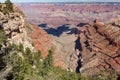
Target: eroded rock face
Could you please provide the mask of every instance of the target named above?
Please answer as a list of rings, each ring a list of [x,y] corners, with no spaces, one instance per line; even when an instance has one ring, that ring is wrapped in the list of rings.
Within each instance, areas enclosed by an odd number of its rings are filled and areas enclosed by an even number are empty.
[[[79,38],[81,45],[82,49],[83,50],[79,51],[79,55],[81,55],[81,58],[79,58],[81,62],[82,67],[79,67],[80,73],[82,73],[84,75],[92,75],[103,70],[107,71],[111,70],[115,70],[116,72],[120,73],[120,56],[119,52],[120,48],[119,43],[120,40],[119,35],[120,37],[119,33],[120,27],[116,25],[115,25],[108,23],[110,24],[104,24],[101,22],[97,20],[92,24],[94,25],[85,25],[79,28],[80,34],[79,33],[80,38],[80,40]],[[87,29],[84,29],[85,28]]]
[[[120,72],[120,28],[119,24],[120,25],[119,21],[114,22],[107,24],[105,24],[96,19],[96,21],[92,23],[88,23],[80,24],[80,25],[77,29],[78,33],[79,33],[76,38],[74,34],[71,34],[77,31],[74,29],[76,28],[75,26],[67,27],[68,26],[63,26],[57,29],[58,30],[50,28],[50,31],[47,32],[53,35],[53,37],[52,35],[53,40],[51,40],[50,36],[43,30],[37,26],[33,25],[30,25],[26,24],[24,16],[19,13],[15,12],[13,13],[9,13],[9,15],[5,15],[0,12],[0,28],[4,29],[5,32],[8,37],[8,41],[9,43],[20,44],[20,43],[23,44],[24,47],[29,47],[32,51],[33,49],[32,41],[33,42],[35,49],[40,50],[42,53],[42,57],[44,58],[47,56],[48,52],[52,45],[56,47],[54,55],[53,54],[55,66],[62,67],[60,68],[71,70],[69,71],[74,71],[83,75],[92,75],[103,70],[107,71],[111,70],[115,70],[118,72]],[[55,31],[56,32],[51,32],[51,31]]]
[[[33,45],[35,49],[40,50],[42,55],[42,58],[44,58],[48,55],[48,51],[52,48],[52,42],[51,44],[52,40],[51,37],[46,33],[48,32],[46,32],[37,26],[35,25],[29,25],[29,29],[28,27],[27,32],[29,35],[27,35],[31,38],[34,45]]]
[[[29,48],[33,53],[37,51],[35,50],[40,50],[42,52],[42,56],[44,59],[47,55],[48,54],[48,50],[50,50],[51,49],[50,38],[45,31],[40,28],[39,27],[26,22],[25,18],[21,11],[18,11],[20,10],[16,7],[13,8],[16,8],[14,12],[13,13],[9,13],[5,15],[1,12],[0,13],[0,30],[4,30],[5,33],[7,37],[7,39],[3,44],[1,49],[9,46],[9,44],[14,44],[18,45],[22,44],[24,48],[24,49]],[[3,74],[1,75],[0,76],[0,80],[2,80],[7,77],[10,72],[11,72],[12,66],[8,64],[4,66],[6,66],[6,67],[5,71],[1,72],[0,74]],[[9,53],[9,54],[13,54],[17,52],[19,57],[23,58],[23,56],[20,52],[19,54],[19,51],[12,51],[12,49]],[[2,54],[2,49],[1,52]],[[5,53],[4,51],[3,53]]]
[[[97,72],[114,70],[119,73],[120,71],[120,53],[119,38],[120,34],[119,33],[120,27],[116,25],[113,24],[114,22],[108,24],[104,24],[104,23],[98,20],[95,21],[90,23],[80,23],[78,26],[78,27],[72,25],[67,28],[66,26],[61,28],[67,29],[67,30],[62,32],[60,36],[54,36],[55,34],[51,36],[54,40],[55,41],[52,41],[56,47],[55,50],[54,56],[55,66],[58,66],[64,69],[66,69],[70,71],[74,71],[75,72],[80,73],[83,75],[93,75],[97,73]],[[77,32],[78,33],[77,35],[73,34]],[[119,24],[118,22],[117,24]],[[76,29],[78,30],[75,30]]]
[[[19,44],[23,44],[23,45],[25,48],[28,47],[33,50],[33,48],[31,44],[32,44],[31,40],[28,36],[25,28],[27,25],[26,24],[24,15],[21,14],[17,12],[10,13],[5,15],[4,14],[0,12],[0,18],[1,28],[5,31],[5,35],[6,34],[8,38],[7,39],[8,43],[12,43],[11,44],[13,43],[19,45]]]
[[[9,13],[5,15],[1,12],[0,13],[0,29],[3,29],[4,30],[6,35],[7,35],[7,43],[14,44],[18,45],[21,44],[25,47],[23,48],[28,48],[26,47],[30,48],[30,50],[34,52],[34,51],[39,50],[41,51],[43,59],[44,58],[47,56],[48,52],[51,48],[52,44],[51,43],[51,39],[46,32],[37,26],[29,23],[28,24],[23,13],[21,13],[23,12],[19,10],[15,4],[14,6],[14,11],[13,13]]]

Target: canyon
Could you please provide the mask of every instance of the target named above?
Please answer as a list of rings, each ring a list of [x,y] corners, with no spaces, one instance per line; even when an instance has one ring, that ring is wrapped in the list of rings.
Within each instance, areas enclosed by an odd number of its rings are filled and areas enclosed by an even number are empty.
[[[23,9],[23,13],[24,12],[26,16],[28,21],[35,24],[40,25],[46,26],[45,25],[45,23],[47,27],[51,27],[55,28],[61,26],[65,24],[69,24],[76,25],[80,23],[81,22],[87,22],[92,21],[97,18],[102,21],[108,23],[106,22],[114,21],[115,18],[118,18],[119,15],[120,5],[119,3],[75,3],[77,4],[70,3],[66,4],[68,3],[24,3],[20,4],[17,4],[22,11]],[[108,19],[109,17],[109,21]]]
[[[17,4],[22,11],[23,11],[26,16],[28,21],[31,23],[35,24],[42,28],[50,37],[51,41],[50,41],[52,45],[54,45],[55,50],[53,55],[54,59],[54,65],[58,67],[60,67],[66,70],[75,72],[80,73],[83,75],[93,75],[99,72],[104,71],[106,71],[115,70],[119,75],[120,71],[120,59],[119,48],[120,50],[119,42],[120,16],[120,4],[118,3],[80,3],[76,4],[68,3],[70,4],[64,3],[25,3],[23,4]],[[36,44],[40,46],[40,45],[41,44],[37,43]]]
[[[12,76],[17,79],[16,74],[14,76],[14,69],[21,73],[21,71],[23,71],[22,73],[23,80],[29,79],[31,80],[35,79],[36,80],[44,79],[48,80],[52,74],[53,78],[51,76],[50,80],[56,79],[60,78],[62,80],[64,77],[59,76],[54,73],[61,75],[65,75],[62,73],[72,72],[66,77],[71,77],[71,74],[74,74],[80,77],[85,76],[92,76],[98,74],[101,79],[102,75],[105,71],[105,74],[113,72],[118,78],[120,74],[120,10],[120,3],[16,3],[13,7],[13,12],[8,12],[4,13],[4,9],[0,11],[0,30],[5,32],[4,33],[7,38],[0,46],[0,63],[2,66],[0,64],[0,79],[8,80]],[[3,57],[7,58],[5,65],[2,63],[4,62]],[[49,56],[50,51],[48,50],[53,50],[53,54]],[[20,77],[18,72],[18,79],[21,78],[21,74],[20,73]],[[13,59],[13,63],[7,60]],[[48,63],[52,63],[52,56],[53,58],[53,65]],[[66,72],[61,73],[64,69]],[[23,76],[24,72],[27,76]],[[0,35],[2,40],[3,35]],[[46,62],[43,60],[48,60]],[[2,6],[5,4],[1,4]],[[40,51],[39,53],[36,51]],[[13,72],[11,72],[13,68]],[[9,76],[10,73],[12,74]],[[21,66],[22,63],[22,68]],[[18,67],[13,67],[16,66]],[[56,69],[54,70],[51,69]]]

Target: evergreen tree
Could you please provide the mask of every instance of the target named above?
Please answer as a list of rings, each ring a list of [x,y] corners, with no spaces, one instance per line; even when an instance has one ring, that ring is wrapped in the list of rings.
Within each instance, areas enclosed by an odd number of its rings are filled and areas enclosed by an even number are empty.
[[[4,31],[0,30],[0,44],[4,42],[6,40],[6,36]]]
[[[5,2],[7,10],[11,12],[13,11],[13,4],[10,0],[6,0]]]
[[[52,52],[53,54],[52,50],[49,50],[49,54],[47,56],[44,60],[43,62],[42,73],[41,71],[42,76],[44,76],[48,74],[51,70],[53,66],[53,61]]]
[[[52,50],[49,50],[49,54],[48,55],[45,59],[43,63],[44,65],[47,69],[51,69],[52,66],[53,68],[53,63],[52,52],[53,54]]]
[[[42,59],[41,55],[41,51],[36,51],[38,52],[34,53],[34,57],[35,63],[37,66],[39,62],[40,64],[40,59]]]
[[[23,53],[24,53],[24,49],[22,44],[20,44],[19,47],[19,51]]]

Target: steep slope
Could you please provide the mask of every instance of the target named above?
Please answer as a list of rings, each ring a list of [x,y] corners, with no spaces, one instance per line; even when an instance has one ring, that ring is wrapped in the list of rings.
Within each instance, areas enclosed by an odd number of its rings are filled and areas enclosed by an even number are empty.
[[[34,47],[36,50],[40,50],[42,54],[42,56],[44,59],[47,55],[48,53],[48,49],[49,51],[52,47],[52,42],[51,44],[52,39],[51,38],[47,33],[48,32],[46,32],[39,27],[35,25],[29,24],[26,28],[28,36],[31,38],[33,43],[32,43]]]
[[[69,25],[65,25],[61,27],[60,27],[56,30],[52,30],[50,29],[45,31],[49,32],[47,33],[52,35],[51,36],[53,39],[52,43],[56,46],[55,51],[54,57],[55,65],[67,70],[72,71],[79,73],[80,73],[83,75],[93,75],[102,71],[116,71],[119,75],[120,71],[120,56],[119,52],[120,48],[119,43],[119,31],[120,29],[119,24],[120,26],[119,20],[116,20],[116,22],[113,22],[106,24],[103,23],[98,20],[95,21],[90,23],[81,23],[77,25],[79,26]],[[50,31],[53,31],[51,34]]]
[[[12,45],[13,43],[18,45],[20,44],[24,44],[23,45],[26,49],[28,46],[31,50],[35,50],[35,49],[39,50],[43,53],[43,57],[47,56],[48,51],[51,47],[50,38],[45,31],[40,28],[37,26],[33,25],[29,23],[28,24],[23,13],[14,5],[14,12],[10,13],[9,13],[5,15],[1,12],[0,13],[0,18],[1,30],[2,28],[5,32],[5,33],[7,36],[8,37],[7,40],[8,43],[5,44],[7,44],[11,43]]]
[[[6,15],[1,12],[0,13],[0,20],[1,26],[0,24],[2,30],[3,29],[4,30],[7,37],[7,41],[6,45],[8,46],[10,44],[15,44],[20,45],[18,44],[23,44],[23,45],[25,48],[28,47],[32,49],[33,49],[32,45],[30,44],[32,43],[30,38],[29,38],[25,29],[26,25],[26,23],[24,15],[19,12],[16,11],[11,13],[6,14]]]
[[[20,65],[16,67],[21,67],[22,63],[19,63],[20,60],[17,60],[22,58],[21,62],[22,61],[24,61],[24,57],[25,58],[30,60],[29,56],[34,53],[37,55],[40,55],[40,52],[37,54],[37,50],[40,50],[42,52],[42,56],[44,59],[47,55],[49,50],[51,49],[50,38],[46,33],[46,32],[37,26],[33,25],[32,25],[26,21],[25,17],[21,10],[19,10],[14,4],[13,7],[13,12],[9,12],[9,11],[5,13],[3,11],[0,11],[0,31],[4,31],[7,38],[6,39],[6,40],[2,42],[4,43],[0,43],[0,80],[7,80],[7,75],[8,77],[11,72],[12,70],[13,72],[14,65]],[[33,71],[31,68],[33,65],[30,64],[30,66],[26,66],[27,68],[32,70]],[[12,59],[14,60],[12,61],[18,61],[11,65],[11,63]],[[24,63],[24,69],[26,64],[29,64],[27,61],[25,65]],[[14,58],[11,57],[14,56],[16,55],[16,57]],[[0,4],[2,6],[6,4]],[[40,61],[40,57],[38,60]],[[18,68],[19,70],[22,68]],[[6,6],[5,9],[7,10]],[[27,57],[25,55],[26,53]],[[24,71],[23,74],[25,73]],[[1,40],[1,36],[0,38]],[[17,72],[16,70],[15,72]],[[1,10],[1,7],[0,9]]]
[[[119,42],[120,37],[119,39],[120,34],[119,36],[119,31],[120,27],[118,26],[120,23],[115,23],[115,22],[107,24],[103,24],[103,23],[98,21],[97,19],[94,24],[93,22],[93,25],[88,24],[83,26],[78,29],[80,33],[78,39],[80,36],[80,42],[81,46],[79,45],[82,49],[83,50],[79,50],[78,58],[79,62],[80,65],[81,63],[81,65],[78,70],[81,74],[86,75],[92,75],[98,73],[96,72],[107,71],[114,70],[119,73],[120,73],[120,58],[119,49],[120,51]]]

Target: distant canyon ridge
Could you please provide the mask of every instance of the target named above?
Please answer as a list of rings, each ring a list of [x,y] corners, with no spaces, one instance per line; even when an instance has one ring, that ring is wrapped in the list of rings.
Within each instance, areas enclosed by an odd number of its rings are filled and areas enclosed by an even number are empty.
[[[92,21],[97,18],[102,21],[107,23],[110,22],[114,21],[116,18],[120,17],[120,11],[119,13],[120,8],[120,4],[118,3],[84,3],[76,4],[68,3],[70,4],[66,3],[20,3],[22,4],[17,4],[21,10],[25,13],[26,16],[28,21],[37,25],[39,25],[43,27],[51,27],[53,28],[58,27],[63,25],[68,24],[76,25],[81,22],[88,22]]]

